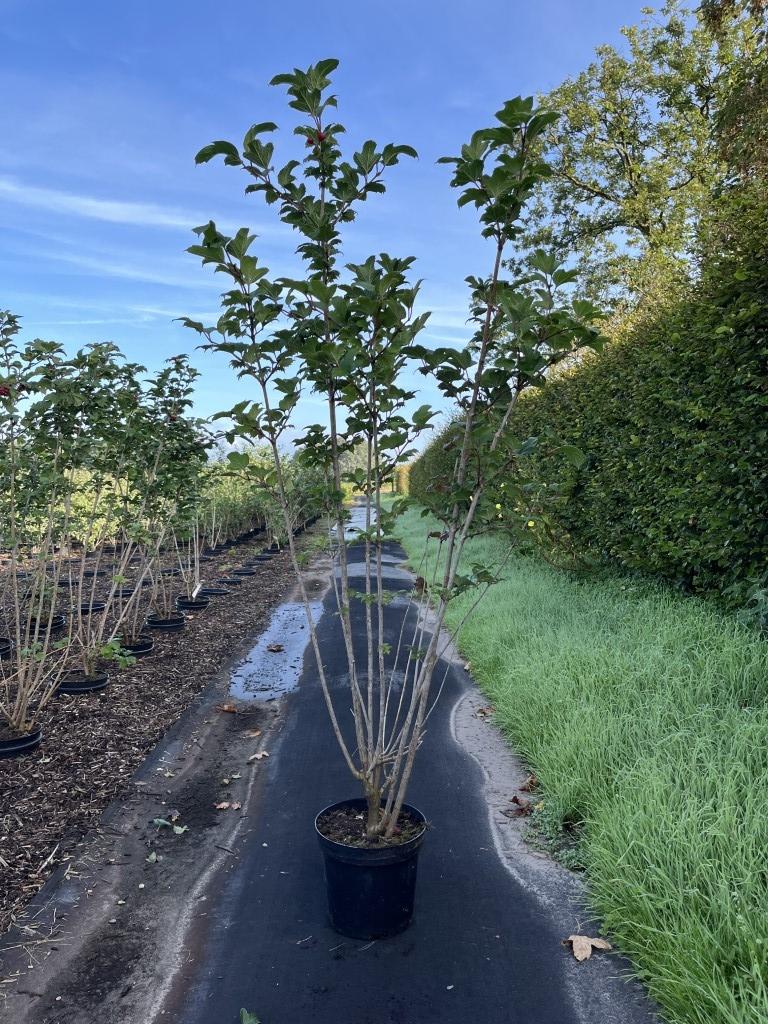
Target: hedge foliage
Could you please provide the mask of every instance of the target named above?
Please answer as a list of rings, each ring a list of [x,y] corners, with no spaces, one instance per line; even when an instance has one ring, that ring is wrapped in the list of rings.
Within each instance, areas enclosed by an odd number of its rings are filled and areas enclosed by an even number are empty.
[[[609,344],[601,354],[548,381],[545,387],[521,398],[512,426],[517,437],[543,436],[550,427],[564,444],[577,446],[588,456],[567,503],[554,503],[549,512],[576,547],[627,568],[663,578],[687,591],[719,595],[732,605],[758,604],[765,608],[768,583],[768,374],[765,367],[768,338],[768,237],[763,229],[768,213],[763,203],[733,196],[726,222],[710,225],[706,262],[699,281],[686,295],[638,321],[624,337]],[[453,456],[443,451],[443,437],[436,437],[411,470],[411,493],[418,497],[434,480],[449,475]],[[539,482],[562,479],[565,462],[555,446],[542,444],[534,461]]]

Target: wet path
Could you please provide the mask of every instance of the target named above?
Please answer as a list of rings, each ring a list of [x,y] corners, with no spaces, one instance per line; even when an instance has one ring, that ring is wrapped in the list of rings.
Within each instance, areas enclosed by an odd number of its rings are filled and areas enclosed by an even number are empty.
[[[342,938],[327,926],[322,864],[311,822],[320,808],[347,795],[357,795],[331,733],[311,652],[305,652],[299,675],[289,666],[298,659],[295,647],[288,651],[288,682],[259,676],[266,657],[255,655],[234,680],[239,696],[289,689],[284,699],[284,725],[271,753],[259,799],[249,812],[250,831],[238,851],[238,860],[210,900],[206,931],[189,949],[159,1021],[183,1024],[235,1024],[241,1006],[258,1015],[263,1024],[537,1024],[645,1022],[653,1019],[635,991],[603,972],[584,974],[573,984],[574,965],[560,943],[573,924],[571,915],[561,929],[553,926],[551,907],[544,913],[540,895],[511,875],[495,845],[484,794],[484,776],[477,762],[454,737],[450,715],[471,684],[462,671],[451,668],[408,794],[432,824],[420,860],[415,924],[403,935],[373,944]],[[345,660],[332,589],[325,598],[318,628],[325,665],[337,691],[338,707],[345,708]],[[403,554],[392,545],[387,550],[387,586],[398,591],[409,586],[409,576],[395,566]],[[396,600],[386,608],[385,639],[396,644],[406,601]],[[291,633],[277,621],[271,635],[258,643],[287,642],[288,635],[307,635],[288,608]],[[362,619],[362,604],[354,602],[355,614]],[[352,548],[351,557],[359,562],[362,553]]]

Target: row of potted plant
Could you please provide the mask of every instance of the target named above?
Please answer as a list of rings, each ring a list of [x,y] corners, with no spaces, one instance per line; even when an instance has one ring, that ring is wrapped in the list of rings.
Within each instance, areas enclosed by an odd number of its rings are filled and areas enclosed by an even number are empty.
[[[236,477],[221,459],[212,458],[213,438],[206,424],[191,413],[195,371],[183,356],[173,358],[155,375],[125,360],[114,344],[91,345],[70,357],[54,342],[18,343],[19,319],[0,312],[0,717],[0,753],[15,753],[39,742],[37,724],[41,712],[57,693],[102,690],[108,682],[105,666],[147,653],[152,639],[144,630],[182,629],[185,611],[202,609],[208,603],[206,563],[238,541],[263,533],[267,544],[284,542],[285,519],[276,522],[270,498]],[[305,487],[295,502],[295,527],[311,515],[311,491]]]

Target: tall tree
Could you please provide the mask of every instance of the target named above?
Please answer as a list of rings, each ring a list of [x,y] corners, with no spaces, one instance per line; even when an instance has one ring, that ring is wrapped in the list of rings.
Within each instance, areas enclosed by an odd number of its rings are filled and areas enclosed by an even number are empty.
[[[658,13],[647,8],[641,24],[623,29],[626,45],[621,52],[611,45],[598,48],[594,62],[575,78],[566,80],[546,97],[546,102],[565,116],[548,133],[546,144],[553,171],[532,218],[526,240],[531,246],[547,244],[573,257],[593,298],[622,307],[672,290],[689,276],[689,259],[697,224],[725,170],[721,150],[713,144],[714,123],[722,104],[723,84],[735,62],[748,63],[758,48],[754,17],[748,12],[725,13],[716,31],[702,16],[695,16],[676,0],[669,0]]]

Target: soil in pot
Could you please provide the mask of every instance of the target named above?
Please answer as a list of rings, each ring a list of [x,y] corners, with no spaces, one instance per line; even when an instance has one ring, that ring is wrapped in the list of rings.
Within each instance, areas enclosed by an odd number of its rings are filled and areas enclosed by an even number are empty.
[[[152,636],[145,634],[141,634],[133,639],[129,640],[125,638],[117,638],[122,649],[128,652],[134,657],[138,658],[146,656],[153,650],[154,642]]]
[[[153,613],[147,616],[146,623],[147,627],[151,629],[166,631],[178,631],[183,629],[186,621],[182,612],[176,612],[167,617]]]
[[[65,673],[62,677],[58,687],[58,692],[62,694],[75,694],[97,692],[105,689],[109,681],[109,673],[97,671],[89,676],[84,670],[76,670]]]
[[[358,939],[374,940],[395,935],[407,928],[413,917],[418,855],[426,830],[426,818],[415,808],[404,804],[398,824],[398,832],[391,842],[379,841],[377,845],[371,845],[365,834],[366,803],[362,798],[337,803],[320,812],[315,821],[316,834],[324,857],[327,896],[331,925],[339,934]]]
[[[12,730],[8,726],[3,724],[0,728],[0,760],[19,756],[31,752],[40,745],[42,738],[42,729],[34,728],[26,733],[18,733]]]

